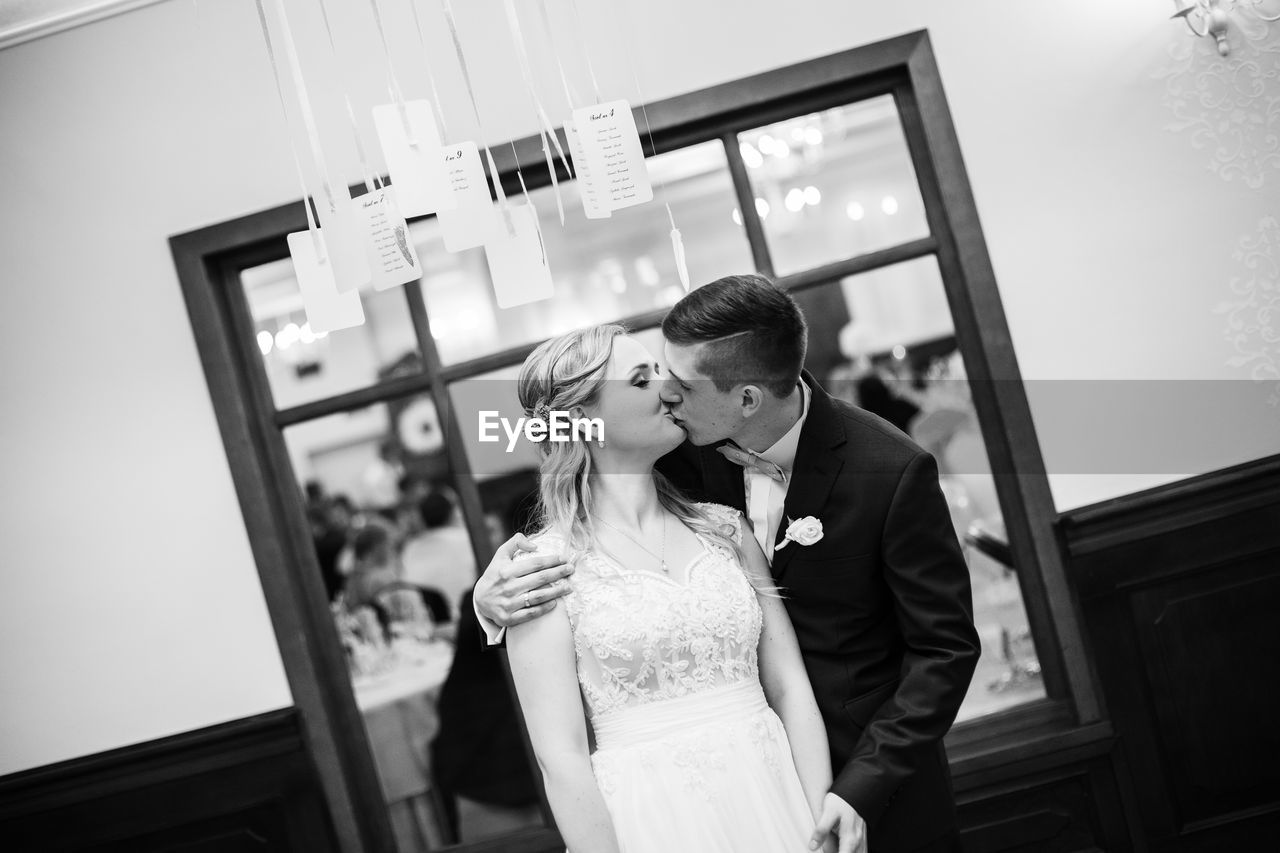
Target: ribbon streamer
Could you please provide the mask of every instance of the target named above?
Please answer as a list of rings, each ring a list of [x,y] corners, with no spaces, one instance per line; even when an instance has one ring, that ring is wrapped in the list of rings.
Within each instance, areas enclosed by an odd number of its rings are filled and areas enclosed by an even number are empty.
[[[371,7],[375,23],[384,51],[384,55],[387,65],[388,87],[392,100],[397,106],[408,143],[412,148],[418,148],[418,142],[412,129],[402,91],[395,73],[388,41],[385,33],[377,0],[370,0]]]
[[[556,63],[559,75],[571,116],[579,101],[576,92],[570,84],[564,68],[554,35],[554,31],[547,8],[546,0],[538,0],[540,16],[546,36]]]
[[[599,84],[592,65],[586,41],[583,39],[580,18],[575,0],[568,0],[572,14],[572,22],[575,41],[582,46],[583,55],[595,96],[595,103],[600,104],[603,100]]]
[[[346,107],[348,117],[366,190],[371,193],[375,190],[375,184],[380,190],[382,183],[370,168],[364,147],[361,140],[358,126],[348,93],[345,86],[341,86],[341,91]],[[319,6],[335,65],[338,69],[338,75],[340,79],[345,78],[345,73],[336,47],[325,0],[318,0]]]
[[[677,226],[669,202],[669,195],[665,181],[659,178],[658,183],[671,226],[670,234],[678,275],[686,292],[690,290],[690,278],[687,268],[686,255],[681,234]],[[642,112],[646,132],[649,138],[651,155],[656,158],[657,154],[651,127],[647,114],[647,109],[636,69],[635,55],[629,38],[624,38],[629,67]],[[620,16],[624,23],[624,32],[631,32],[631,25],[622,2],[616,2]]]
[[[429,53],[423,33],[423,29],[415,0],[407,0],[415,22],[415,28],[422,48],[424,64],[426,68],[428,82],[432,97],[432,102],[441,137],[444,141],[449,138],[437,86],[428,58]]]
[[[270,36],[266,15],[262,0],[255,0],[264,39],[266,50],[272,69],[272,75],[285,122],[286,136],[299,182],[309,230],[318,261],[322,266],[328,262],[312,207],[311,198],[300,164],[300,160],[289,129],[288,112],[281,82],[278,65]]]
[[[542,147],[549,171],[559,214],[561,225],[564,226],[564,212],[554,160],[548,142],[552,142],[568,174],[572,177],[573,173],[551,123],[542,104],[534,82],[532,70],[514,2],[514,0],[504,0],[504,6],[516,51],[516,55],[540,125],[540,135],[542,139]]]
[[[512,220],[506,195],[501,183],[501,178],[490,149],[484,137],[481,120],[472,82],[459,36],[450,0],[440,0],[453,43],[476,123],[478,140],[484,149],[493,185],[505,226],[510,236],[515,237],[514,224]],[[517,160],[517,171],[519,174],[519,165]]]
[[[298,99],[300,110],[307,133],[309,143],[322,185],[322,189],[329,211],[336,214],[337,208],[315,122],[295,46],[282,0],[274,0],[282,31],[283,41]],[[267,34],[266,19],[261,0],[256,0],[265,35]],[[275,61],[273,56],[271,60],[275,69]]]

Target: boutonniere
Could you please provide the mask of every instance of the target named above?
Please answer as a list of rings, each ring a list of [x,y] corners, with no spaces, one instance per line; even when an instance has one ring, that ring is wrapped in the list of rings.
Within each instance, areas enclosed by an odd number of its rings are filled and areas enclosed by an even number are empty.
[[[814,544],[823,538],[823,527],[821,521],[812,516],[807,516],[798,520],[793,521],[788,517],[788,526],[784,535],[784,541],[778,544],[775,550],[780,550],[792,541],[804,546],[808,546]]]

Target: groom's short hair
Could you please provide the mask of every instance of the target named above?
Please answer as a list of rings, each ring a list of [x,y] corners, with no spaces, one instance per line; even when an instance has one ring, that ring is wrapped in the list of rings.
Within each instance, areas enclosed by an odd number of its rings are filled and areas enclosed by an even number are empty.
[[[712,379],[717,389],[723,393],[742,383],[760,384],[780,399],[789,396],[799,381],[807,346],[807,327],[799,307],[793,298],[763,276],[752,274],[723,277],[693,290],[674,306],[663,321],[662,330],[667,341],[683,346],[705,343],[697,365],[698,371]]]

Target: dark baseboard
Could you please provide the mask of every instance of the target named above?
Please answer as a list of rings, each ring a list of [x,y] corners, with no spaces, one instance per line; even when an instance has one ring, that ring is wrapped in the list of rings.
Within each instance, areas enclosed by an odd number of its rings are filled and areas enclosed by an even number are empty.
[[[180,850],[189,853],[220,851],[334,851],[336,847],[317,777],[303,741],[296,710],[287,709],[0,777],[0,838],[6,851],[117,851],[133,853]]]

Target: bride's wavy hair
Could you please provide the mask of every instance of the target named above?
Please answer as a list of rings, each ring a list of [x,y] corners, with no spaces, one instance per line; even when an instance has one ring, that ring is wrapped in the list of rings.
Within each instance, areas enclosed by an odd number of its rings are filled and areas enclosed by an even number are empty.
[[[526,415],[546,419],[550,411],[570,412],[581,418],[583,407],[596,403],[604,386],[615,339],[628,333],[622,325],[607,323],[571,332],[541,343],[524,361],[517,380],[518,397]],[[575,436],[575,440],[564,442],[540,441],[541,454],[539,500],[536,516],[539,531],[552,531],[566,540],[571,561],[590,550],[595,539],[591,485],[592,459],[585,436]],[[661,506],[692,529],[744,559],[729,526],[718,524],[677,490],[664,475],[654,469],[653,475]]]

